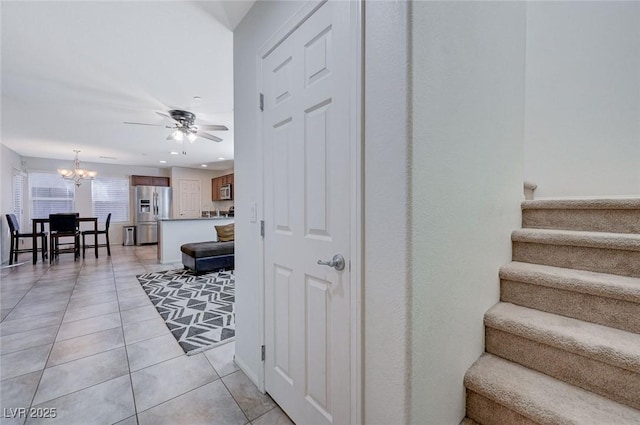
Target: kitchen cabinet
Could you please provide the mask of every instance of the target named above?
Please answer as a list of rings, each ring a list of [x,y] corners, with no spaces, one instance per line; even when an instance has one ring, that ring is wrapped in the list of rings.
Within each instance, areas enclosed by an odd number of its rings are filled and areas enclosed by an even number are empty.
[[[131,186],[151,186],[170,187],[170,177],[147,176],[133,175],[131,177]]]
[[[153,180],[153,186],[170,187],[170,178],[168,177],[153,177],[152,182]]]
[[[234,174],[228,174],[230,175],[219,176],[221,177],[212,178],[212,201],[221,201],[220,194],[220,190],[223,185],[231,184],[231,199],[233,199],[234,185]]]
[[[219,201],[220,199],[220,188],[221,182],[219,178],[212,178],[212,192],[211,190],[212,196],[212,201]]]

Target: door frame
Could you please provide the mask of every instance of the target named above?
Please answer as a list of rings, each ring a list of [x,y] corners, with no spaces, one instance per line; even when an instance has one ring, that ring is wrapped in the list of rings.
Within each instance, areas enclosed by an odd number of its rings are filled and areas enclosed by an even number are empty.
[[[349,254],[351,261],[349,265],[351,274],[350,313],[351,358],[350,363],[351,424],[361,424],[363,415],[363,383],[362,379],[363,345],[363,317],[362,313],[363,277],[363,196],[364,192],[363,183],[363,108],[364,104],[363,93],[364,72],[363,67],[364,52],[363,43],[364,37],[363,17],[364,13],[363,0],[351,0],[350,5],[351,19],[349,31],[349,44],[352,52],[350,64],[350,114],[351,118],[349,140],[351,155],[350,186],[350,223],[351,233]],[[262,76],[262,61],[328,0],[310,0],[280,28],[256,53],[256,101],[263,91]],[[259,316],[263,324],[258,327],[260,344],[265,345],[265,328],[267,324],[265,314],[265,246],[263,237],[258,248],[259,269],[258,295]],[[263,126],[262,110],[256,107],[256,138],[258,149],[259,166],[258,175],[262,176],[262,183],[258,191],[259,219],[265,220],[264,204],[265,200],[265,172],[262,130]],[[250,377],[262,392],[266,392],[264,360],[260,376]]]

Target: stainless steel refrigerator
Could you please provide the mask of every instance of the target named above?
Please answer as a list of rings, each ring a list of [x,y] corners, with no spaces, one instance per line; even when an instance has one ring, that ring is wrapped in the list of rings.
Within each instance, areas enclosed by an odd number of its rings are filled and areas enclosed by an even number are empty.
[[[145,186],[134,186],[132,189],[134,193],[135,217],[134,223],[136,228],[136,241],[137,245],[158,243],[158,230],[157,221],[160,219],[170,218],[171,212],[172,194],[171,188],[167,187]]]

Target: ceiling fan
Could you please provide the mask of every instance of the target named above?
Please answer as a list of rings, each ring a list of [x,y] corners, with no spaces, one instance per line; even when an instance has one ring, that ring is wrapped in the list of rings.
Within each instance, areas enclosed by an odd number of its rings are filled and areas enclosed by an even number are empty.
[[[186,140],[193,142],[197,137],[201,137],[207,139],[220,143],[223,139],[208,133],[203,132],[203,130],[210,131],[226,131],[229,129],[223,125],[195,124],[196,116],[191,112],[184,110],[169,110],[168,113],[160,112],[155,112],[160,116],[171,119],[175,121],[174,125],[153,124],[133,122],[123,122],[127,124],[155,126],[162,126],[174,130],[167,138],[167,140],[174,140],[177,144]]]

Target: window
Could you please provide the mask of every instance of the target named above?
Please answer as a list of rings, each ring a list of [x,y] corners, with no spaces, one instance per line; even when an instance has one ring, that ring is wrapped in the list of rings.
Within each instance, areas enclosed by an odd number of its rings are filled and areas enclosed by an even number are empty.
[[[93,215],[98,217],[98,221],[106,221],[107,215],[112,214],[111,220],[114,222],[129,222],[129,182],[128,178],[105,177],[96,177],[92,182],[92,207]]]
[[[18,221],[20,228],[24,228],[24,184],[25,180],[23,174],[13,174],[13,211]]]
[[[29,181],[29,188],[31,204],[30,218],[48,218],[49,214],[56,213],[66,213],[73,212],[74,206],[74,183],[68,180],[62,179],[59,175],[50,173],[29,173],[28,177]]]

